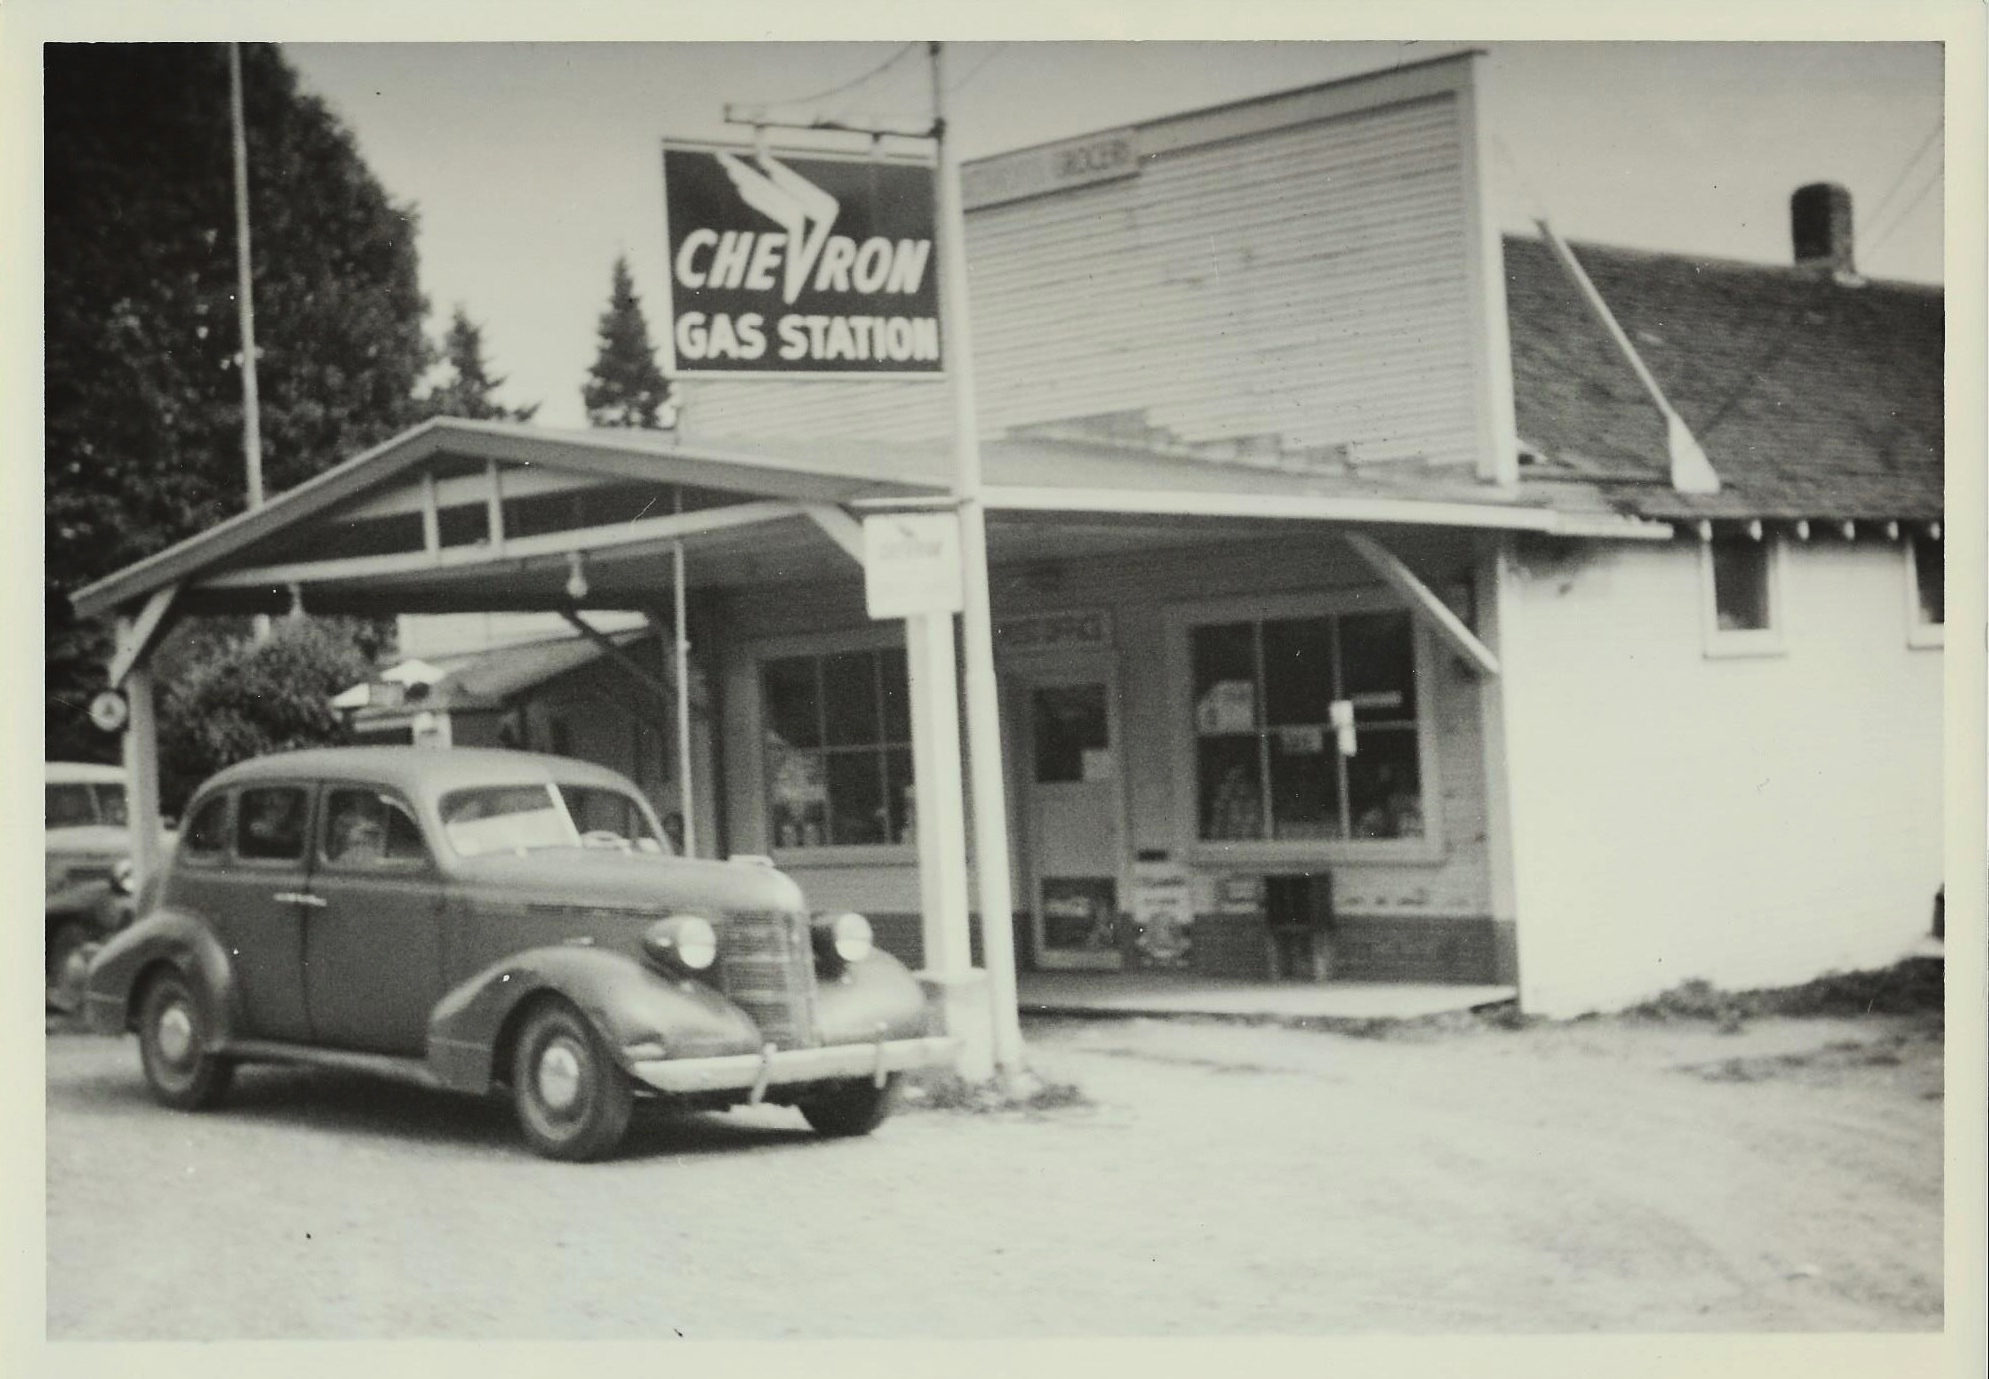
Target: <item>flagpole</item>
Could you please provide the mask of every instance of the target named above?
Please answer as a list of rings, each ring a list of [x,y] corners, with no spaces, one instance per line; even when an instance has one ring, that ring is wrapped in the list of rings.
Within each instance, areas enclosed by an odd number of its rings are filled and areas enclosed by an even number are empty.
[[[953,399],[956,465],[953,488],[960,518],[964,601],[962,623],[970,788],[974,814],[975,874],[993,1030],[994,1061],[999,1075],[1011,1082],[1024,1073],[1016,985],[1008,823],[990,607],[986,532],[971,343],[962,200],[958,165],[945,120],[942,43],[930,42],[934,136],[938,154],[938,236],[942,281],[940,330]]]

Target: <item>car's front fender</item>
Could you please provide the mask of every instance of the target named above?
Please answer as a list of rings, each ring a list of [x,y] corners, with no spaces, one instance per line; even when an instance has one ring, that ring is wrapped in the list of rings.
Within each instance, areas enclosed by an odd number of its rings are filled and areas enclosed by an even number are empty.
[[[917,981],[897,958],[881,950],[875,950],[861,961],[847,966],[839,976],[820,980],[817,999],[817,1026],[823,1042],[830,1045],[914,1038],[927,1033],[927,1010],[924,994]]]
[[[45,895],[45,916],[50,929],[63,922],[80,922],[98,938],[119,928],[124,917],[124,907],[128,899],[109,882],[93,880],[71,883]]]
[[[513,1018],[532,997],[551,994],[569,1001],[590,1019],[615,1058],[625,1067],[644,1059],[711,1056],[757,1052],[764,1041],[751,1020],[717,991],[694,979],[671,977],[621,952],[578,945],[559,945],[526,950],[482,970],[450,991],[436,1006],[429,1021],[428,1068],[445,1087],[482,1094],[505,1072],[500,1063]]]
[[[85,981],[85,1010],[91,1028],[99,1033],[120,1034],[131,1028],[136,1014],[133,1004],[141,978],[164,962],[195,984],[206,998],[216,1040],[223,1046],[239,1026],[239,995],[232,961],[221,943],[200,919],[176,909],[157,910],[112,937],[93,957]]]

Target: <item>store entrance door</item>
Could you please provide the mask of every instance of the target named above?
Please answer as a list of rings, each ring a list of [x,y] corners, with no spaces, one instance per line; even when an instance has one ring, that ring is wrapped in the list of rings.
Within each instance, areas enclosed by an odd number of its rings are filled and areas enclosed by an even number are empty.
[[[1124,798],[1115,682],[1109,653],[1060,657],[1039,665],[1012,667],[1026,710],[1023,811],[1026,822],[1028,886],[1034,958],[1040,969],[1114,970],[1121,966],[1117,921],[1122,904]]]

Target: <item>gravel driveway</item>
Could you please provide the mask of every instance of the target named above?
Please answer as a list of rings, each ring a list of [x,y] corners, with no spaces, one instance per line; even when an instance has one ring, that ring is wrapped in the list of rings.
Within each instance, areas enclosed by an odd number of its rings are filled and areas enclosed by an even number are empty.
[[[133,1043],[52,1032],[48,1041],[48,1336],[56,1338],[983,1337],[1713,1330],[1937,1330],[1942,1320],[1941,1050],[1938,1025],[1875,1018],[1759,1021],[1732,1035],[1705,1025],[1596,1021],[1507,1032],[1473,1025],[1381,1039],[1187,1020],[1038,1023],[1027,1031],[1038,1069],[1081,1086],[1088,1102],[1034,1114],[906,1110],[869,1141],[824,1142],[785,1109],[638,1121],[622,1157],[597,1166],[558,1166],[525,1155],[503,1108],[315,1071],[248,1070],[224,1111],[191,1117],[158,1110],[145,1098]]]

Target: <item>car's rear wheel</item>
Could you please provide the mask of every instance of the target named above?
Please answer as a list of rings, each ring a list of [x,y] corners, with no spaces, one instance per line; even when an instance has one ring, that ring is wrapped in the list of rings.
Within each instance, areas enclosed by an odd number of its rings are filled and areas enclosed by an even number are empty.
[[[67,1015],[75,1014],[81,1007],[86,974],[94,936],[88,927],[74,919],[59,923],[47,933],[45,961],[46,975],[46,1011]]]
[[[516,1045],[512,1073],[512,1089],[517,1116],[525,1138],[536,1153],[558,1160],[583,1161],[609,1154],[623,1138],[632,1113],[633,1090],[620,1068],[616,1066],[590,1023],[576,1009],[561,1001],[546,1001],[529,1014]]]
[[[190,1111],[212,1106],[224,1095],[233,1078],[233,1062],[214,1053],[214,1027],[205,1007],[185,978],[171,970],[157,976],[145,990],[138,1025],[144,1073],[155,1099],[167,1106]]]
[[[872,1079],[836,1083],[831,1089],[800,1102],[799,1107],[804,1117],[817,1132],[829,1137],[851,1137],[867,1135],[877,1129],[889,1115],[894,1105],[898,1076],[892,1075],[881,1088]]]

